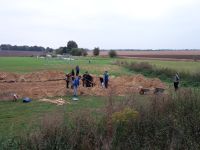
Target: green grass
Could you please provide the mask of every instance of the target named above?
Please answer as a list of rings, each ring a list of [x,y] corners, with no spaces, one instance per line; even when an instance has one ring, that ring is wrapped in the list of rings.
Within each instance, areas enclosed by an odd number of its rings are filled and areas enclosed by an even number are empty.
[[[85,73],[83,72],[88,71],[93,74],[103,74],[104,71],[107,70],[111,73],[109,74],[115,75],[130,74],[128,70],[122,67],[116,66],[117,65],[112,65],[112,62],[116,60],[115,59],[103,58],[98,58],[100,57],[95,58],[85,57],[79,57],[81,58],[75,57],[75,61],[59,60],[55,59],[49,60],[41,59],[37,59],[33,57],[0,57],[0,71],[14,72],[21,73],[26,73],[35,71],[50,70],[56,70],[66,72],[70,72],[73,67],[74,69],[76,65],[80,65],[81,73]],[[91,60],[91,62],[89,65],[89,60]]]
[[[132,62],[148,62],[153,65],[155,65],[160,68],[168,68],[176,70],[179,72],[189,72],[194,73],[198,71],[199,71],[200,66],[200,62],[188,61],[170,61],[154,60],[138,59],[125,59]]]
[[[79,101],[73,101],[71,96],[64,96],[66,97],[62,97],[66,102],[70,102],[70,104],[65,104],[61,106],[58,106],[54,104],[46,102],[41,102],[37,100],[34,100],[29,103],[22,103],[22,100],[18,101],[19,102],[5,101],[0,101],[0,140],[3,139],[7,139],[7,138],[21,135],[39,128],[42,119],[46,114],[59,112],[63,112],[66,116],[66,121],[71,117],[72,113],[80,112],[78,111],[84,110],[92,112],[95,117],[100,117],[102,112],[102,108],[106,108],[105,107],[107,103],[107,97],[95,96],[81,96],[79,97]],[[149,102],[148,97],[146,96],[136,96],[137,107],[145,107]],[[115,102],[119,102],[124,99],[122,97],[115,97]]]
[[[62,97],[68,102],[70,102],[70,104],[66,104],[62,106],[57,106],[57,105],[45,102],[41,102],[37,100],[33,100],[32,102],[28,103],[22,103],[22,101],[15,102],[9,101],[0,101],[0,138],[18,136],[16,135],[22,134],[30,130],[36,129],[40,124],[40,122],[42,118],[45,114],[58,111],[62,111],[66,113],[66,115],[77,111],[83,109],[89,109],[92,111],[100,108],[104,106],[105,102],[103,97],[85,96],[81,96],[79,101],[73,101],[72,102],[71,97],[67,96],[66,97]]]
[[[116,60],[122,60],[140,62],[148,62],[153,65],[156,65],[157,67],[174,69],[178,71],[182,71],[193,72],[193,73],[199,70],[200,66],[200,62],[194,62],[176,61],[172,61],[150,60],[132,59],[130,58],[126,59],[118,58],[112,59],[108,58],[94,57],[75,57],[74,61],[61,60],[53,59],[54,60],[37,59],[33,57],[0,57],[0,71],[16,72],[20,73],[24,73],[36,71],[47,70],[56,70],[65,71],[63,72],[69,71],[77,65],[79,65],[81,69],[81,72],[88,71],[93,74],[102,74],[105,70],[109,70],[110,74],[117,75],[130,74],[130,72],[124,68],[117,66],[111,64]],[[91,60],[91,62],[89,65],[89,60]]]

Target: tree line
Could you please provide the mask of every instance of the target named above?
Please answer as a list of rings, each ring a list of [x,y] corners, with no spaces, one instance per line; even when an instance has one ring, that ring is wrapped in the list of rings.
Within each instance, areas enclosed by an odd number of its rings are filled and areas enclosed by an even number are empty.
[[[0,46],[0,50],[5,50],[22,51],[39,51],[49,53],[53,52],[57,54],[68,54],[74,56],[87,56],[88,54],[88,49],[83,48],[79,48],[77,43],[75,41],[71,40],[69,41],[68,41],[67,45],[63,47],[59,47],[58,49],[54,49],[50,48],[49,47],[45,48],[41,46],[21,46],[13,45],[15,46],[8,44],[1,44]],[[95,47],[93,50],[93,55],[95,56],[99,56],[100,52],[100,48],[99,47]],[[110,51],[109,52],[109,56],[112,57],[116,57],[117,55],[116,51],[112,50]]]
[[[6,50],[21,51],[39,51],[48,52],[52,52],[53,50],[53,49],[48,47],[46,48],[45,48],[41,46],[25,46],[27,45],[23,46],[19,46],[15,45],[14,46],[9,44],[1,44],[0,46],[0,50],[5,50],[6,52]]]

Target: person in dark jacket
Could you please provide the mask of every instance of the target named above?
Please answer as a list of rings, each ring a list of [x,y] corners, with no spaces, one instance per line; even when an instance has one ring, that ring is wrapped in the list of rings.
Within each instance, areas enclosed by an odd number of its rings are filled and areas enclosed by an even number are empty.
[[[76,76],[78,76],[80,71],[80,69],[78,65],[76,67]]]
[[[85,78],[86,86],[87,87],[93,87],[93,77],[89,74],[87,74]]]
[[[83,84],[83,88],[84,86],[87,87],[93,87],[94,85],[93,81],[93,77],[86,71],[84,75],[83,76],[82,80]]]
[[[87,70],[83,75],[82,80],[82,82],[83,88],[86,84],[86,77],[88,73]]]
[[[73,68],[71,72],[71,77],[73,78],[72,81],[75,77],[75,73]]]
[[[105,71],[103,77],[104,84],[105,88],[108,88],[108,84],[109,78],[108,71]]]
[[[71,79],[71,87],[73,90],[73,82],[75,78],[75,73],[73,68],[70,75]]]
[[[67,73],[65,79],[66,81],[66,88],[69,88],[70,76],[69,72],[68,75]]]
[[[174,77],[174,85],[175,91],[177,91],[179,87],[179,83],[180,79],[178,73],[176,73]]]
[[[104,84],[103,77],[100,76],[99,78],[101,87],[104,88]]]

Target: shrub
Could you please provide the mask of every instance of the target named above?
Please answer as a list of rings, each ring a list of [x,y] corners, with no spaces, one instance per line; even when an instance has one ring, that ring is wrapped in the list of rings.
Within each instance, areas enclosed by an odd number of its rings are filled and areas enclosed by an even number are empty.
[[[87,56],[88,54],[86,49],[82,49],[82,56]]]
[[[95,47],[93,50],[93,54],[94,56],[98,56],[100,52],[100,51],[99,47]]]
[[[113,58],[116,57],[117,57],[117,52],[114,50],[110,50],[109,53],[109,57]]]
[[[73,48],[71,51],[71,55],[76,56],[81,56],[82,55],[82,51],[84,51],[80,48]]]
[[[173,78],[177,71],[169,68],[159,68],[150,64],[147,62],[143,62],[139,63],[133,62],[128,63],[127,61],[116,61],[115,64],[121,66],[125,67],[132,71],[138,72],[148,76],[155,77],[157,77],[165,81],[169,82],[173,82]],[[179,72],[181,85],[184,86],[189,86],[199,87],[200,85],[200,72],[194,73],[190,74],[192,73],[181,71],[183,72]]]
[[[116,124],[121,123],[125,123],[131,120],[133,120],[137,118],[138,114],[138,112],[133,110],[129,108],[125,108],[125,109],[119,112],[117,112],[113,113],[112,118],[113,123]]]

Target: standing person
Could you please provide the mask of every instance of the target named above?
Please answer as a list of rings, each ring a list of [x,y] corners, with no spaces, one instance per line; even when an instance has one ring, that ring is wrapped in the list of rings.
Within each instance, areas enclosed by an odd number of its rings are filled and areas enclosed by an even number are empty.
[[[70,75],[71,79],[71,87],[73,90],[73,82],[75,78],[75,73],[73,68]]]
[[[101,87],[104,88],[104,84],[103,77],[101,76],[99,77],[100,81]]]
[[[178,74],[177,72],[174,77],[174,87],[176,92],[178,90],[178,86],[179,84],[180,78]]]
[[[80,69],[78,65],[76,67],[76,76],[78,76],[80,71]]]
[[[79,84],[80,77],[78,76],[77,75],[73,81],[73,85],[74,93],[74,97],[77,97],[77,91]]]
[[[74,69],[72,69],[71,74],[72,80],[74,80],[75,74]]]
[[[109,78],[108,71],[105,71],[103,77],[104,84],[105,88],[108,88],[108,84]]]
[[[68,75],[67,73],[65,79],[66,81],[66,88],[69,88],[70,76],[69,72]]]

